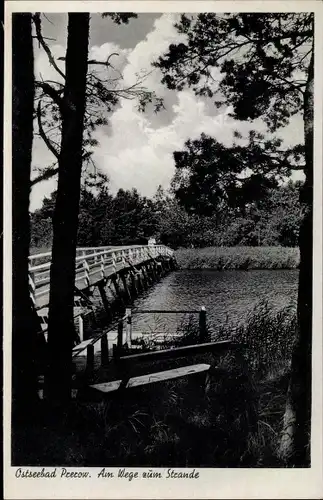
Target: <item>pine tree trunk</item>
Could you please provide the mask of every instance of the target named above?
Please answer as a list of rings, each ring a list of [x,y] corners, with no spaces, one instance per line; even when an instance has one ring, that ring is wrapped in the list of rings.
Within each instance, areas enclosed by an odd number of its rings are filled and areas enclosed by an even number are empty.
[[[313,229],[312,225],[313,217],[313,151],[314,147],[313,140],[314,114],[314,50],[313,50],[308,73],[308,77],[304,99],[304,119],[306,178],[301,196],[301,201],[304,208],[304,214],[300,230],[299,242],[300,252],[300,261],[297,318],[298,316],[298,331],[292,359],[291,375],[288,393],[280,451],[281,456],[286,463],[293,466],[310,465],[311,400],[312,352],[312,297]]]
[[[12,237],[13,287],[12,291],[13,309],[12,350],[12,402],[13,418],[26,419],[37,398],[36,350],[37,338],[37,327],[35,323],[31,300],[29,295],[28,272],[28,262],[30,238],[29,204],[31,160],[33,135],[34,76],[33,69],[33,52],[31,22],[31,13],[18,13],[13,15],[12,28],[13,107],[12,112],[12,191],[13,202],[12,215],[13,232]]]
[[[85,97],[88,51],[89,21],[89,13],[69,13],[68,34],[66,58],[66,80],[65,84],[62,123],[62,134],[57,195],[53,221],[53,236],[52,259],[50,278],[49,324],[48,331],[49,363],[47,379],[47,396],[51,401],[59,403],[69,399],[71,392],[71,364],[72,350],[75,333],[73,317],[74,296],[76,242],[77,236],[82,160],[83,125],[85,109]]]

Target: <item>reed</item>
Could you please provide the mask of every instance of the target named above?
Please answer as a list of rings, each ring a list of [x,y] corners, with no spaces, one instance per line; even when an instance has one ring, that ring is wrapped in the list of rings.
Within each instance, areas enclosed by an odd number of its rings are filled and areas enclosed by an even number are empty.
[[[234,338],[235,341],[240,342],[246,345],[245,354],[248,365],[254,376],[259,380],[275,379],[279,374],[284,373],[289,370],[296,333],[297,324],[296,315],[296,303],[292,300],[287,306],[275,311],[267,300],[260,300],[249,313],[244,324],[227,323],[220,326],[214,334],[215,340],[224,340]]]
[[[180,249],[175,252],[176,261],[181,269],[203,269],[226,270],[240,270],[263,269],[296,269],[299,265],[299,248],[289,247],[257,247],[237,246],[235,247],[216,247]]]

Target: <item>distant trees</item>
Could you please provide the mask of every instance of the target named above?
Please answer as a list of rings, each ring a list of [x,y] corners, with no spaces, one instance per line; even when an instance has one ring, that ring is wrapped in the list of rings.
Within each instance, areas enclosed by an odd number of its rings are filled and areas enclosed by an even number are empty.
[[[210,216],[186,211],[175,198],[159,189],[152,200],[142,196],[134,189],[130,191],[120,189],[114,196],[110,193],[107,184],[95,194],[83,186],[81,192],[78,233],[77,242],[78,246],[88,246],[132,244],[145,242],[150,236],[156,236],[161,242],[174,248],[183,247],[227,246],[238,245],[268,245],[297,246],[299,229],[302,214],[299,196],[302,183],[290,181],[279,186],[267,189],[260,199],[246,201],[243,206],[233,207],[224,201],[217,205]],[[32,215],[32,245],[41,248],[51,245],[52,229],[52,217],[56,195],[54,192],[51,197],[43,201],[43,206]]]
[[[283,246],[298,246],[299,234],[302,218],[302,207],[300,201],[300,194],[304,183],[300,182],[290,182],[282,186],[278,189],[271,190],[270,198],[261,201],[261,210],[263,214],[263,232],[267,236],[262,240],[264,244],[276,241]]]

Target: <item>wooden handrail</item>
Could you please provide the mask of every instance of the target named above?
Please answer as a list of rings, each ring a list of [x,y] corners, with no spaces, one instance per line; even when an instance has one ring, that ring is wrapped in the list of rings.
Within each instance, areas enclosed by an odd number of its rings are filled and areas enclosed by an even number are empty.
[[[86,345],[82,346],[78,349],[78,345],[77,345],[73,348],[75,352],[76,353],[72,354],[72,358],[73,358],[77,357],[80,353],[87,349],[88,345],[95,345],[103,336],[112,331],[117,327],[120,322],[125,320],[127,316],[125,315],[121,318],[120,318],[112,325],[107,329],[105,329],[94,337],[85,341]]]
[[[103,255],[111,255],[114,253],[118,254],[126,250],[140,249],[143,248],[148,249],[149,256],[152,258],[151,254],[147,245],[140,245],[136,246],[116,247],[96,247],[90,248],[87,250],[97,250],[92,253],[85,255],[77,255],[75,261],[78,262],[96,257]],[[33,272],[39,270],[46,270],[50,268],[50,261],[43,264],[32,266],[30,264],[30,271]],[[48,253],[36,254],[29,257],[29,261],[35,260],[39,258],[47,257],[51,257],[51,252],[46,252]],[[174,252],[169,248],[162,245],[157,245],[153,248],[160,250],[162,248],[167,248],[171,255]],[[77,251],[86,251],[86,248],[82,249],[77,249]]]
[[[172,359],[186,356],[211,352],[216,352],[220,353],[224,350],[233,349],[240,349],[244,347],[244,344],[236,343],[232,341],[222,341],[218,342],[211,342],[200,344],[186,346],[170,349],[149,352],[125,356],[118,357],[118,364],[123,367],[130,366],[135,363],[147,362],[168,359]]]
[[[98,280],[91,277],[99,274],[102,279],[117,272],[125,267],[138,265],[145,260],[150,253],[148,245],[131,245],[123,247],[121,246],[115,247],[110,246],[102,247],[85,247],[77,249],[77,255],[75,260],[76,266],[76,282],[85,281],[85,286],[94,285]],[[46,253],[36,254],[29,257],[29,271],[30,291],[32,300],[36,304],[36,298],[43,297],[48,294],[49,290],[43,287],[49,284],[49,275],[51,264],[51,251]],[[154,245],[154,254],[162,256],[162,255],[173,256],[173,250],[163,245]],[[34,262],[47,256],[49,261],[37,265],[33,265]],[[134,254],[134,260],[131,265],[129,257]],[[43,307],[47,304],[43,303]],[[107,269],[107,274],[104,273]]]
[[[136,245],[118,246],[114,246],[108,245],[110,246],[90,247],[77,247],[76,254],[79,252],[84,252],[92,250],[94,252],[85,256],[95,255],[97,250],[101,251],[110,252],[122,251],[123,250],[144,248],[148,249],[148,251],[152,248],[166,248],[170,249],[164,245],[155,245],[151,247],[147,245]],[[30,255],[29,258],[30,261],[40,258],[51,257],[51,251],[42,253]],[[84,255],[77,257],[84,257]]]

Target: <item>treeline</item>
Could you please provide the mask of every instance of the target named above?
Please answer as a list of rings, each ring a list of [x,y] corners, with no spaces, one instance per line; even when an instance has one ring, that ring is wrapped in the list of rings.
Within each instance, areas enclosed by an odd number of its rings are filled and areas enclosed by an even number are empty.
[[[83,187],[81,195],[79,217],[78,246],[93,246],[139,244],[146,243],[148,238],[154,237],[160,242],[175,248],[184,247],[231,246],[297,246],[301,215],[301,209],[299,201],[299,193],[302,183],[290,181],[288,183],[269,189],[258,201],[234,208],[222,202],[211,216],[189,213],[182,207],[175,197],[167,194],[160,187],[152,199],[140,195],[136,189],[130,190],[121,189],[114,195],[109,191],[108,184],[95,193]],[[53,193],[50,198],[45,198],[42,207],[31,215],[31,245],[33,249],[50,248],[52,244],[52,219],[57,193]]]

